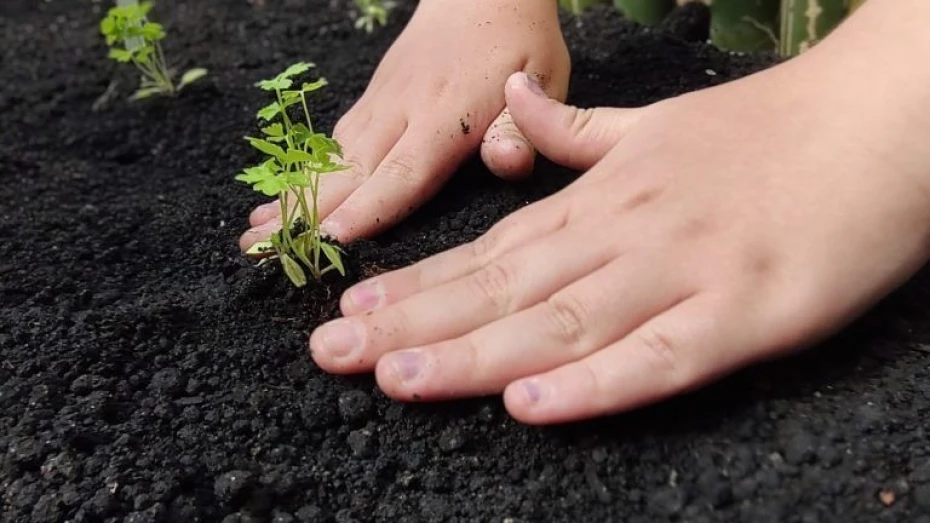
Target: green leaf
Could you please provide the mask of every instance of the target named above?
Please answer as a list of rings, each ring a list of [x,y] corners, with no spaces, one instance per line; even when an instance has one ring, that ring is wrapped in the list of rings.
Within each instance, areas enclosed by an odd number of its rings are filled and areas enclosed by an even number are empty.
[[[346,272],[341,257],[339,249],[327,243],[321,242],[320,247],[326,257],[341,275],[345,276]]]
[[[310,180],[307,174],[303,171],[292,171],[285,174],[286,180],[286,184],[290,186],[304,188],[310,186]]]
[[[165,32],[162,25],[154,22],[147,22],[140,28],[140,36],[152,42],[159,41],[165,37]]]
[[[288,149],[282,161],[286,163],[313,162],[314,156],[302,150],[298,149]]]
[[[275,123],[271,125],[261,129],[264,134],[269,137],[278,138],[284,136],[284,131],[282,123]]]
[[[260,181],[254,184],[254,189],[261,192],[267,196],[274,197],[286,192],[288,189],[288,185],[285,179],[279,176],[274,176],[268,179]]]
[[[179,84],[178,89],[182,89],[186,86],[200,79],[208,74],[207,69],[201,68],[195,68],[187,71],[183,74],[180,80]]]
[[[107,36],[113,34],[116,28],[116,22],[113,17],[109,16],[101,20],[100,25],[100,31],[102,35]]]
[[[291,129],[291,136],[293,137],[294,143],[301,145],[305,144],[313,134],[307,126],[301,123],[299,123],[294,125]]]
[[[148,98],[156,95],[163,94],[168,91],[162,87],[149,87],[147,88],[139,89],[132,95],[131,100],[140,100]]]
[[[294,240],[294,253],[298,258],[298,259],[304,263],[306,267],[312,268],[314,265],[307,254],[311,251],[309,244],[312,242],[313,237],[308,234],[303,234]]]
[[[270,236],[269,240],[276,252],[280,252],[284,251],[284,248],[282,240],[282,230],[279,230]]]
[[[131,47],[127,40],[127,48],[129,48],[135,53],[135,57],[138,62],[143,63],[148,63],[154,51],[152,47],[147,45],[139,47]]]
[[[286,254],[281,254],[280,258],[285,272],[294,285],[299,288],[305,286],[307,282],[306,276],[299,264]]]
[[[281,106],[276,102],[274,102],[258,111],[257,117],[264,120],[269,121],[271,120],[281,112]]]
[[[263,90],[268,91],[273,91],[282,90],[290,88],[293,84],[291,80],[284,78],[276,78],[269,80],[263,80],[255,84]]]
[[[289,107],[296,104],[300,102],[301,99],[299,91],[284,91],[281,96],[285,107]]]
[[[248,183],[255,183],[259,181],[265,180],[275,175],[275,173],[269,171],[265,164],[263,164],[258,166],[246,168],[241,174],[237,175],[235,179],[241,181]]]
[[[248,168],[242,173],[235,177],[236,180],[248,183],[253,185],[253,189],[262,193],[268,196],[277,196],[282,193],[287,191],[288,185],[286,178],[277,174],[279,166],[273,159],[258,166]]]
[[[132,60],[133,54],[132,52],[124,49],[114,48],[109,51],[108,57],[118,62],[126,63]]]
[[[253,147],[264,153],[275,157],[283,161],[286,155],[284,149],[277,145],[261,139],[250,137],[245,137]]]
[[[335,153],[341,150],[340,144],[335,140],[327,136],[323,133],[315,133],[308,138],[308,142],[315,151],[324,151],[328,153]]]
[[[309,83],[304,83],[302,86],[301,91],[305,93],[313,92],[322,88],[328,85],[328,81],[324,78],[321,78],[316,81]]]
[[[280,74],[277,78],[290,78],[297,75],[301,74],[315,67],[315,64],[307,62],[298,62],[288,67],[285,71]]]
[[[145,1],[139,3],[137,7],[133,10],[136,16],[142,17],[146,17],[153,8],[153,2],[149,1]]]

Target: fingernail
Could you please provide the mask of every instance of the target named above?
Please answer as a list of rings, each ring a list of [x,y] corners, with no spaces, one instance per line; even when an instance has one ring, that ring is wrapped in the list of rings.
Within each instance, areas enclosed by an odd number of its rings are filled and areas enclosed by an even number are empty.
[[[526,73],[522,73],[524,74],[524,80],[528,89],[535,94],[539,96],[548,97],[548,96],[537,81],[533,77]]]
[[[322,235],[328,237],[338,239],[342,237],[342,227],[339,221],[333,218],[327,218],[321,223],[320,228]]]
[[[541,398],[541,390],[538,384],[535,380],[526,380],[522,382],[522,385],[525,397],[528,403],[534,404],[539,402]]]
[[[502,133],[502,138],[511,144],[512,147],[516,149],[523,147],[530,150],[530,145],[528,141],[520,134],[511,130],[509,130]]]
[[[395,374],[404,382],[415,379],[420,373],[423,365],[423,355],[418,351],[401,351],[390,356],[390,362]]]
[[[360,348],[362,344],[361,328],[353,321],[348,319],[338,319],[326,324],[320,328],[320,338],[323,345],[322,349],[332,357],[341,358],[346,357]]]
[[[348,297],[357,312],[363,312],[375,309],[379,306],[383,297],[383,290],[380,284],[375,280],[370,282],[364,282],[355,286],[348,291]]]

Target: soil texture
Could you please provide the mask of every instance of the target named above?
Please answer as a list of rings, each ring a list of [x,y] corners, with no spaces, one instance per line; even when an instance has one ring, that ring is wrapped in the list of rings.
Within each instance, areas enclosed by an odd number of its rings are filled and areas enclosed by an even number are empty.
[[[574,174],[544,164],[531,182],[513,185],[497,181],[475,160],[464,165],[440,196],[388,234],[350,246],[351,278],[295,292],[278,270],[257,270],[240,257],[236,243],[250,209],[262,199],[232,177],[256,158],[241,137],[255,130],[254,112],[265,99],[251,84],[298,60],[314,61],[332,84],[316,99],[315,112],[325,130],[360,96],[377,63],[414,9],[405,1],[388,27],[369,36],[354,30],[347,0],[211,0],[162,0],[153,14],[167,27],[166,53],[178,67],[205,66],[211,74],[176,99],[127,104],[133,79],[110,64],[96,26],[105,3],[70,0],[4,0],[0,6],[0,375],[0,522],[318,522],[561,521],[930,522],[930,450],[924,421],[930,416],[930,279],[923,273],[852,327],[806,355],[748,370],[703,391],[631,414],[549,429],[523,427],[508,418],[498,398],[430,405],[396,403],[382,396],[369,375],[346,379],[321,373],[306,354],[310,328],[335,315],[338,291],[364,275],[395,268],[473,239],[509,213],[570,183]],[[729,55],[705,45],[707,15],[691,7],[658,29],[642,29],[603,9],[563,23],[574,61],[571,102],[582,105],[637,105],[727,81],[771,65],[772,58]],[[93,108],[116,77],[115,96]]]

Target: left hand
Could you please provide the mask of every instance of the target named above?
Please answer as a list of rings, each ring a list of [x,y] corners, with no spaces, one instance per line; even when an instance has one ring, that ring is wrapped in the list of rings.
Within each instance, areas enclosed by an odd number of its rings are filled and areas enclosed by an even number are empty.
[[[806,65],[803,57],[741,80],[637,109],[575,109],[546,98],[523,73],[512,75],[506,86],[507,103],[518,126],[542,153],[560,163],[589,171],[566,190],[513,214],[476,241],[353,287],[342,298],[344,317],[321,327],[311,337],[312,356],[323,369],[341,374],[375,370],[379,386],[394,399],[438,400],[503,392],[507,409],[518,420],[533,424],[564,422],[632,409],[699,386],[743,366],[786,353],[832,333],[912,275],[927,258],[930,216],[926,190],[912,175],[930,164],[926,148],[914,147],[914,130],[880,121],[889,111],[851,113],[842,90],[797,87],[816,83],[817,64]]]
[[[536,153],[514,125],[505,105],[502,85],[513,72],[524,71],[542,78],[551,97],[565,99],[570,73],[570,57],[559,25],[558,6],[553,0],[421,0],[412,19],[380,63],[363,95],[337,123],[332,135],[343,147],[347,169],[321,177],[318,205],[323,233],[346,244],[360,237],[371,237],[396,224],[427,201],[448,179],[460,163],[480,148],[481,158],[492,172],[505,179],[516,179],[530,174]],[[245,253],[255,242],[262,241],[281,228],[281,204],[276,200],[256,207],[249,217],[251,228],[240,236],[240,247]]]

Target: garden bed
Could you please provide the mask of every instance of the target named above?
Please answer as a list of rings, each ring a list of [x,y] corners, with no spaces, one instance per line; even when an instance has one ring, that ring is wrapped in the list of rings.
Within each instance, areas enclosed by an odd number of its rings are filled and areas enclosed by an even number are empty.
[[[350,279],[294,291],[278,270],[257,270],[238,253],[236,240],[259,197],[232,177],[255,157],[241,137],[254,129],[254,111],[265,98],[252,84],[299,60],[314,61],[332,84],[316,100],[315,115],[327,130],[352,104],[412,9],[406,1],[388,27],[369,36],[355,30],[344,1],[268,0],[261,9],[243,0],[162,1],[156,14],[167,27],[166,53],[181,66],[207,66],[211,73],[176,99],[126,103],[133,79],[119,74],[118,96],[94,110],[115,73],[96,28],[102,7],[87,0],[5,0],[0,7],[0,364],[0,522],[372,521],[399,522],[436,521],[930,521],[930,448],[924,423],[930,414],[930,285],[926,272],[816,352],[747,371],[693,395],[627,415],[550,429],[527,428],[509,420],[498,398],[439,404],[399,404],[382,396],[370,376],[346,378],[323,374],[307,356],[307,336],[312,327],[336,314],[338,291],[364,274],[395,268],[472,239],[510,212],[569,183],[573,174],[544,164],[530,184],[499,183],[476,162],[467,163],[438,197],[399,227],[374,240],[349,246]],[[730,56],[688,39],[702,33],[681,16],[671,31],[644,31],[605,11],[563,22],[574,61],[572,102],[582,105],[638,105],[738,77],[772,64],[771,58]]]

